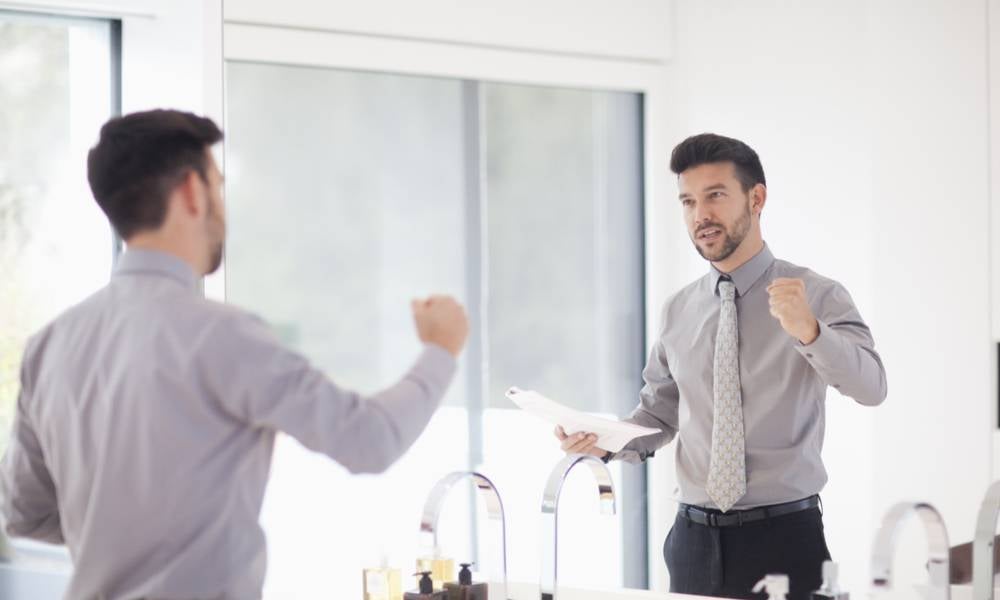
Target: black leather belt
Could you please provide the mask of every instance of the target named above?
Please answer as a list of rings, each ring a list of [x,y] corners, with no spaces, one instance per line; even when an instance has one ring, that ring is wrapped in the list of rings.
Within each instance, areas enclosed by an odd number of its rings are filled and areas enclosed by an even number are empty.
[[[819,507],[821,503],[819,496],[815,495],[802,500],[744,510],[735,510],[724,513],[692,505],[680,504],[678,514],[684,518],[698,524],[713,527],[724,527],[741,526],[745,524]]]

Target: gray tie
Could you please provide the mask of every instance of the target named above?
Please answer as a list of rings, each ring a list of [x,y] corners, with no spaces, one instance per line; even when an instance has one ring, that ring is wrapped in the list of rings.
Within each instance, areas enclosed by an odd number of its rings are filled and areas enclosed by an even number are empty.
[[[730,280],[720,280],[718,286],[721,302],[720,314],[715,346],[713,383],[714,397],[713,426],[710,463],[707,484],[707,493],[722,512],[729,511],[746,492],[745,439],[739,372],[737,312],[735,302],[735,286]]]

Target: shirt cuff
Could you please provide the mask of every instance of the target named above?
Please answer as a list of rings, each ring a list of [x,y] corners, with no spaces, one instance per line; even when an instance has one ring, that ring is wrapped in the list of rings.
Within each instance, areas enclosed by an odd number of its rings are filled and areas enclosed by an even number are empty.
[[[817,321],[819,326],[819,334],[816,339],[807,345],[797,341],[795,345],[797,351],[812,364],[817,365],[827,365],[835,362],[835,357],[841,352],[841,346],[837,337],[837,333],[831,329],[828,325],[821,321]]]

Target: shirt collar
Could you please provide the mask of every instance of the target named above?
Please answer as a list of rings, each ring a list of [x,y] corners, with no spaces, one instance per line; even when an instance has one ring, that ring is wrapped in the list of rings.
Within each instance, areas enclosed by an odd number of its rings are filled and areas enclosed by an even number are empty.
[[[726,274],[734,283],[739,296],[744,296],[749,290],[773,263],[775,259],[765,242],[764,247],[755,256],[733,271],[727,274],[720,271],[712,263],[710,274],[712,289],[718,296],[718,282]]]
[[[138,274],[163,276],[176,280],[187,288],[193,290],[197,290],[200,282],[196,273],[187,263],[174,255],[162,252],[142,249],[130,249],[120,256],[114,271],[114,276],[133,275]]]

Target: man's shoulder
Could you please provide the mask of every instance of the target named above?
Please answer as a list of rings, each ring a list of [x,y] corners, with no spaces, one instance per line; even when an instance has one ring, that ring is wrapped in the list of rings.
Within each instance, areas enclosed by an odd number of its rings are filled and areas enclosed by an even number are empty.
[[[844,285],[836,280],[818,273],[811,269],[781,260],[776,260],[773,271],[773,277],[785,277],[802,279],[805,283],[806,292],[810,302],[815,303],[815,307],[825,306],[831,302],[835,305],[840,305],[844,303],[853,304],[850,294]]]
[[[798,265],[782,259],[776,259],[772,268],[773,278],[783,277],[803,279],[808,287],[814,287],[825,289],[841,286],[839,282],[831,278],[818,273],[810,268]]]
[[[131,327],[141,322],[145,329],[168,328],[190,336],[213,329],[220,324],[224,328],[254,327],[264,322],[251,312],[232,305],[206,298],[199,294],[186,292],[159,296],[151,303],[146,299],[123,298],[118,291],[109,286],[105,286],[78,303],[66,309],[29,337],[25,347],[25,357],[29,358],[42,350],[49,340],[77,332],[94,332],[95,327],[104,329],[125,322]]]
[[[224,338],[244,338],[248,335],[257,336],[263,330],[270,331],[264,320],[254,313],[235,305],[196,295],[185,297],[182,304],[175,306],[176,318],[180,321],[186,321],[192,328],[193,337],[197,340],[209,335]]]
[[[697,278],[678,290],[669,295],[662,305],[661,310],[661,319],[666,320],[669,314],[678,311],[684,312],[690,304],[695,301],[711,287],[709,283],[710,273]]]
[[[25,344],[23,361],[27,362],[44,347],[57,331],[61,331],[70,327],[77,323],[92,320],[95,313],[106,300],[107,293],[107,287],[105,286],[91,294],[82,300],[64,309],[44,325],[29,336]]]
[[[253,313],[235,305],[212,299],[199,296],[193,296],[191,300],[193,308],[207,317],[224,321],[237,322],[258,322],[261,320]]]

